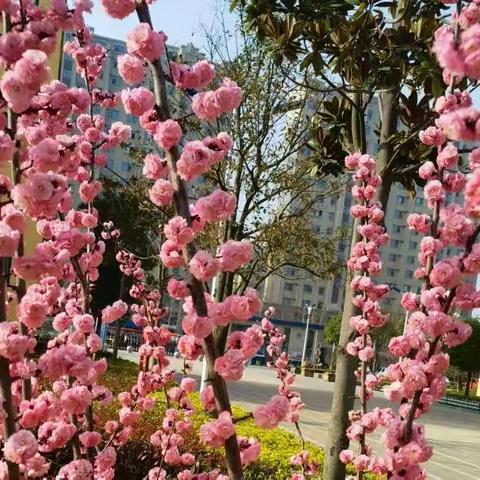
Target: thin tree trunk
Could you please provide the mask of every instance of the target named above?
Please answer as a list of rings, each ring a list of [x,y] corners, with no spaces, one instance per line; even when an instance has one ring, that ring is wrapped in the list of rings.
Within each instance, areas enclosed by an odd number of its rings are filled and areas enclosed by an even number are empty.
[[[464,394],[466,399],[470,398],[469,397],[470,391],[470,387],[472,380],[473,374],[474,373],[470,371],[468,372],[467,373],[467,380]]]
[[[399,90],[397,86],[380,93],[381,120],[381,124],[379,140],[379,149],[377,161],[377,172],[382,178],[382,184],[377,191],[377,199],[381,202],[384,212],[386,213],[390,191],[394,181],[391,171],[392,166],[390,164],[394,151],[394,143],[392,137],[398,130],[398,106]]]
[[[218,412],[232,412],[225,381],[215,370],[214,366],[215,360],[218,356],[213,335],[209,335],[203,342],[203,347],[208,369],[208,378],[213,389]],[[189,207],[189,201],[185,184],[177,172],[177,163],[179,156],[178,148],[174,147],[166,152],[166,157],[170,178],[174,188],[174,204],[176,213],[186,219],[190,226],[192,222]],[[153,80],[157,109],[160,119],[164,121],[170,118],[165,77],[160,60],[157,60],[149,65]],[[244,476],[240,456],[240,452],[236,434],[234,434],[225,441],[225,454],[229,476],[231,480],[241,480]],[[198,316],[208,316],[207,307],[204,293],[203,284],[189,273],[189,285],[193,306]],[[146,23],[153,27],[147,2],[143,1],[136,4],[136,11],[140,22]],[[195,254],[196,248],[193,242],[185,247],[183,253],[186,265]]]
[[[351,340],[354,332],[350,324],[350,318],[359,314],[359,309],[352,304],[353,293],[350,284],[350,274],[347,278],[345,290],[345,300],[339,342],[336,352],[335,384],[328,432],[327,447],[325,453],[325,465],[322,480],[344,480],[346,473],[346,466],[340,461],[339,456],[341,451],[348,448],[349,442],[346,431],[350,423],[348,413],[354,407],[356,384],[356,378],[354,373],[358,365],[358,359],[346,353],[346,345]],[[359,222],[354,222],[354,231],[352,237],[352,247],[360,239],[356,228]]]
[[[112,349],[112,357],[115,361],[118,357],[118,352],[120,339],[121,327],[122,319],[120,319],[115,322],[115,327],[113,344]],[[119,299],[122,300],[124,295],[125,287],[125,276],[122,272],[119,293]]]
[[[3,408],[6,414],[3,424],[4,435],[5,439],[14,434],[16,430],[14,409],[12,401],[11,386],[11,381],[9,369],[9,363],[7,359],[1,356],[0,357],[0,393],[3,398]],[[4,322],[7,321],[6,305],[6,278],[4,269],[2,268],[0,272],[0,322]],[[18,465],[7,461],[8,476],[9,480],[18,480],[20,475]],[[2,266],[6,263],[7,259],[1,259]]]
[[[352,304],[353,293],[350,285],[351,277],[347,274],[345,289],[345,298],[340,333],[339,343],[336,354],[336,372],[327,442],[327,447],[325,453],[325,465],[323,475],[323,480],[344,480],[346,473],[346,465],[340,461],[339,456],[341,451],[348,448],[349,442],[346,431],[350,423],[348,413],[354,406],[356,383],[355,370],[358,364],[358,359],[349,355],[346,350],[346,346],[353,336],[354,332],[350,324],[350,318],[359,314],[359,309]],[[352,107],[352,137],[354,150],[363,152],[365,133],[365,125],[363,120],[362,97],[361,93],[353,93],[352,99],[357,108]],[[352,253],[353,246],[361,239],[356,229],[359,223],[356,219],[353,224],[352,241],[350,251]]]

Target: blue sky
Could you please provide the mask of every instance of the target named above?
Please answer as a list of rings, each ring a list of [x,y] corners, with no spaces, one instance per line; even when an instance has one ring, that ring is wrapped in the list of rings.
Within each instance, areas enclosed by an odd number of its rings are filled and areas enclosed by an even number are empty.
[[[225,11],[227,24],[233,25],[233,16],[228,14],[228,0],[158,0],[150,6],[153,23],[156,30],[162,30],[168,35],[168,44],[178,46],[191,42],[197,46],[202,47],[205,43],[200,25],[202,23],[210,28],[215,22],[215,13],[220,7]],[[87,24],[94,28],[96,34],[119,39],[125,39],[125,35],[138,23],[135,13],[123,20],[116,20],[104,15],[100,0],[95,0],[93,14],[86,17]]]

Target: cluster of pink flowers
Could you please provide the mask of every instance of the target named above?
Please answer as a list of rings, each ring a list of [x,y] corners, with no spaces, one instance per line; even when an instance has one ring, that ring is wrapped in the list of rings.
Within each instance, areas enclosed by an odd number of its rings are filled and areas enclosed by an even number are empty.
[[[397,479],[427,478],[421,465],[431,458],[433,452],[425,437],[425,428],[416,422],[446,391],[445,372],[449,365],[448,349],[465,342],[471,333],[471,327],[460,320],[453,310],[470,310],[479,306],[479,295],[474,285],[480,266],[477,239],[479,232],[479,150],[474,148],[469,157],[470,173],[466,174],[459,169],[460,155],[453,141],[474,141],[480,138],[479,113],[472,108],[472,100],[467,92],[454,91],[455,84],[465,76],[478,80],[478,37],[480,14],[478,2],[472,2],[462,8],[454,18],[456,26],[443,26],[436,32],[434,50],[440,64],[444,69],[444,81],[450,85],[448,94],[438,99],[435,108],[439,116],[434,125],[419,133],[421,142],[438,150],[435,161],[423,163],[418,174],[425,182],[424,195],[431,214],[412,213],[407,220],[408,228],[422,235],[418,255],[418,267],[414,276],[423,282],[421,293],[405,292],[400,303],[409,316],[403,335],[391,339],[389,348],[392,355],[399,357],[399,361],[388,367],[386,377],[391,382],[385,389],[386,397],[392,402],[400,404],[397,412],[389,408],[351,413],[352,424],[347,433],[349,438],[360,442],[362,448],[357,456],[352,450],[344,450],[340,457],[343,462],[352,463],[358,472],[373,472]],[[360,276],[353,279],[352,288],[364,292],[353,299],[355,305],[363,310],[363,314],[351,320],[359,336],[346,347],[366,363],[374,353],[370,342],[363,341],[370,328],[381,324],[386,320],[379,312],[375,302],[389,289],[376,287],[368,276]],[[360,268],[372,275],[378,267],[370,268],[370,262],[378,263],[378,259],[366,251],[372,240],[370,234],[384,236],[383,228],[361,225],[359,232],[364,238],[363,246],[354,251],[355,259],[349,263],[351,269]],[[382,456],[373,454],[365,444],[365,435],[379,428],[384,429],[381,440],[386,450]],[[366,206],[352,208],[352,214],[358,218],[382,218]],[[364,372],[362,395],[367,394],[379,383],[377,378]],[[363,188],[354,192],[354,197],[368,202],[372,194]],[[464,193],[464,205],[448,201],[449,197],[460,192]],[[347,166],[363,169],[359,161],[348,158]],[[458,249],[458,255],[445,255],[447,249]],[[378,246],[384,244],[384,239],[377,238],[374,242]]]
[[[361,411],[350,412],[351,425],[347,431],[348,438],[359,442],[360,446],[358,456],[349,450],[341,453],[341,461],[348,463],[352,462],[358,473],[367,470],[385,474],[382,462],[376,457],[367,455],[369,451],[366,441],[366,435],[371,432],[366,419],[371,417],[371,413],[367,411],[367,402],[373,395],[373,389],[378,386],[380,379],[372,373],[368,373],[368,368],[375,355],[372,339],[370,335],[371,331],[384,325],[388,318],[381,310],[379,302],[390,290],[387,285],[378,285],[370,278],[379,274],[381,269],[380,247],[387,243],[389,238],[381,224],[383,217],[382,207],[375,199],[376,188],[381,184],[381,178],[376,173],[376,160],[368,155],[356,153],[346,157],[345,162],[346,168],[354,170],[353,176],[355,184],[352,188],[352,195],[357,203],[350,208],[352,216],[358,219],[357,230],[359,239],[352,249],[351,256],[346,265],[354,276],[351,282],[351,287],[354,294],[353,303],[361,313],[350,318],[350,324],[356,335],[346,346],[346,351],[360,360],[360,365],[355,373],[361,384],[360,395]]]
[[[223,80],[223,85],[216,90],[198,93],[193,97],[192,104],[192,109],[196,116],[202,120],[211,121],[215,120],[223,114],[231,112],[236,109],[240,105],[242,98],[242,91],[234,81],[227,78]]]
[[[205,60],[201,60],[192,66],[170,62],[171,70],[174,82],[176,87],[185,90],[198,90],[206,86],[214,80],[216,74],[214,66]]]
[[[126,112],[139,117],[140,124],[164,152],[145,156],[143,174],[153,183],[148,196],[159,207],[170,205],[182,180],[193,180],[224,159],[234,146],[227,132],[180,145],[183,134],[179,121],[162,117],[154,93],[141,86],[147,65],[159,69],[167,36],[142,22],[127,35],[127,54],[118,57],[119,74],[132,88],[115,93],[98,88],[108,52],[101,45],[92,43],[92,35],[82,17],[94,7],[90,0],[75,0],[73,9],[56,0],[46,10],[30,2],[6,1],[0,5],[11,26],[0,38],[0,61],[5,72],[0,83],[3,101],[0,116],[0,164],[14,163],[13,181],[0,174],[0,255],[4,267],[12,270],[0,278],[0,297],[16,301],[16,322],[7,321],[6,302],[0,305],[0,361],[2,365],[0,418],[5,421],[0,429],[2,444],[0,478],[114,479],[118,449],[129,441],[144,412],[154,408],[154,392],[165,392],[169,407],[150,440],[162,462],[148,473],[149,480],[167,478],[166,467],[174,469],[179,480],[228,480],[218,469],[203,473],[188,447],[193,428],[191,395],[197,383],[186,375],[188,363],[178,384],[165,349],[174,336],[164,325],[169,312],[162,302],[164,293],[149,286],[139,258],[123,249],[121,235],[112,222],[103,222],[93,204],[103,189],[98,170],[106,165],[108,152],[130,139],[131,127],[115,121],[106,132],[104,116],[94,114],[94,107],[111,108],[121,103]],[[234,272],[253,259],[253,247],[248,241],[226,240],[215,255],[194,248],[195,237],[210,223],[225,221],[235,215],[237,201],[232,194],[218,190],[179,210],[162,226],[165,239],[158,258],[169,268],[184,268],[186,279],[169,278],[167,292],[171,297],[183,301],[185,335],[178,342],[179,352],[188,362],[210,352],[206,346],[214,328],[247,321],[260,310],[261,302],[256,290],[248,288],[241,294],[231,294],[218,303],[200,287],[219,273]],[[282,421],[297,422],[302,405],[298,394],[290,389],[294,380],[287,368],[288,359],[279,352],[284,338],[266,318],[263,323],[229,335],[224,353],[213,358],[213,373],[219,382],[241,379],[245,365],[269,338],[269,351],[278,353],[274,366],[282,383],[277,396],[254,413],[257,423],[271,429]],[[135,384],[118,394],[119,414],[100,425],[93,404],[102,406],[114,400],[113,393],[100,382],[108,364],[100,355],[103,343],[97,332],[101,325],[120,321],[128,312],[142,332],[139,375]],[[200,440],[212,447],[222,447],[233,438],[241,466],[257,461],[261,446],[255,438],[236,437],[235,419],[216,397],[213,382],[202,395],[202,401],[215,418],[200,428]],[[130,286],[129,305],[120,298],[96,313],[92,308],[92,296],[108,244],[113,244],[121,273]],[[235,83],[226,79],[218,90],[195,95],[192,108],[200,119],[215,118],[238,107],[243,93]],[[64,44],[63,53],[71,56],[86,88],[69,88],[58,80],[49,81],[48,55],[54,52],[59,31],[73,32],[73,40]],[[212,64],[202,60],[191,67],[170,63],[171,81],[186,92],[205,88],[216,77]],[[147,5],[129,0],[101,0],[108,15],[120,19]],[[44,353],[35,356],[36,336],[49,317],[55,332]],[[33,252],[24,253],[23,234],[29,220],[34,220],[40,239]],[[313,473],[313,464],[304,451],[291,464]],[[71,458],[61,465],[49,461],[63,449]],[[204,315],[198,315],[198,291],[205,304]],[[74,208],[74,191],[85,205]],[[18,281],[7,285],[7,276]]]

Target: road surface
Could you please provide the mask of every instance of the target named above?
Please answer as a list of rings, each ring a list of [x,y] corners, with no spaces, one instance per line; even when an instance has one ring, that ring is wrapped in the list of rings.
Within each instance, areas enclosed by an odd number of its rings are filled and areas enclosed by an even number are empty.
[[[428,478],[432,480],[480,480],[480,414],[442,405],[436,405],[421,420],[426,427],[427,437],[434,450],[434,457],[427,464]],[[301,416],[301,427],[305,438],[321,446],[325,446],[333,391],[333,384],[320,379],[297,376],[296,388],[301,394],[305,407]],[[248,366],[241,382],[228,382],[228,388],[233,401],[248,409],[252,409],[258,405],[264,403],[276,393],[278,382],[274,376],[274,372],[264,367]],[[376,401],[369,402],[371,406],[388,406],[381,392],[376,392]],[[368,437],[375,450],[380,451],[379,435]],[[136,362],[138,355],[120,351],[120,357]],[[192,375],[200,379],[201,373],[201,362],[195,362]],[[179,360],[172,358],[172,366],[181,365]]]

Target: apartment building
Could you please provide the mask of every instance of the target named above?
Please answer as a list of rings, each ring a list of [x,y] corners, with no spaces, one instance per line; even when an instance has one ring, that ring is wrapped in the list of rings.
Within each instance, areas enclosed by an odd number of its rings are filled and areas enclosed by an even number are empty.
[[[118,73],[117,56],[127,53],[126,42],[94,34],[92,42],[101,44],[108,52],[107,59],[99,83],[99,88],[113,92],[120,91],[127,87]],[[94,109],[94,113],[102,115],[105,119],[105,127],[107,131],[114,122],[120,121],[131,126],[132,130],[131,144],[149,149],[151,145],[150,136],[141,128],[137,116],[127,115],[120,104],[114,108],[104,109],[97,105]],[[119,180],[123,179],[127,180],[135,175],[139,175],[141,168],[129,158],[127,149],[117,148],[108,152],[108,159],[107,168],[103,169],[102,174],[112,176]],[[83,79],[76,72],[74,62],[69,55],[63,54],[62,59],[60,80],[70,87],[76,86],[81,87],[85,86]],[[167,46],[168,51],[171,58],[181,57],[187,63],[194,62],[204,57],[193,44],[189,44],[181,47]],[[64,41],[72,41],[72,35],[67,32],[64,37]],[[188,105],[178,104],[177,109],[187,111]],[[170,96],[175,97],[175,89],[170,85]],[[153,88],[147,74],[146,79],[146,86]]]

